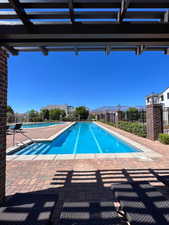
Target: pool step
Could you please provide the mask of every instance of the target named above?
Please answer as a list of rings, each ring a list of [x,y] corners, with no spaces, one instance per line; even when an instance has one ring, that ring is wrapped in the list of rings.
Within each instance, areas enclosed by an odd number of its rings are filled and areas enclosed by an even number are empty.
[[[50,145],[48,145],[45,143],[34,143],[26,147],[22,150],[19,151],[19,154],[30,155],[43,154],[47,153],[47,151],[50,147]]]

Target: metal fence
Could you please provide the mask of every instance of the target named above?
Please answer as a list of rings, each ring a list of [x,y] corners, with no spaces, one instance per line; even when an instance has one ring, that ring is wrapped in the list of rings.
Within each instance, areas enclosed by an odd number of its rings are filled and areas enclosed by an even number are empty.
[[[135,122],[146,123],[146,111],[144,110],[140,110],[142,111],[137,111],[131,112],[133,111],[128,111],[124,112],[125,116],[125,121],[131,122]]]
[[[163,132],[169,134],[169,108],[165,107],[164,109],[163,107],[162,119],[163,117]]]

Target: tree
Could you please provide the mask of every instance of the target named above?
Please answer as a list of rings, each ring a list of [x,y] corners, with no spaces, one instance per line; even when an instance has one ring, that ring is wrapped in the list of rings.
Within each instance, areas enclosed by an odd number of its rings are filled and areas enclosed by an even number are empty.
[[[55,108],[57,109],[53,109],[49,111],[49,116],[50,120],[62,120],[65,116],[66,115],[64,110],[59,109]]]
[[[8,105],[7,108],[7,122],[10,123],[14,122],[15,120],[14,110],[13,110],[11,106]]]
[[[11,106],[8,105],[7,108],[7,113],[10,112],[8,113],[14,114],[14,111]]]
[[[88,118],[89,114],[88,108],[87,110],[86,107],[82,106],[79,107],[76,107],[75,112],[76,117],[80,120],[86,120]]]
[[[42,121],[42,119],[39,113],[40,112],[38,112],[33,109],[29,111],[28,112],[29,122],[38,122]]]
[[[90,113],[88,117],[89,119],[90,120],[96,120],[96,115],[91,113],[91,115]]]
[[[128,107],[127,113],[127,117],[129,121],[136,121],[140,118],[139,117],[138,109],[134,107],[130,107],[129,109]]]
[[[42,109],[41,112],[41,116],[43,120],[49,120],[49,110],[47,109]]]

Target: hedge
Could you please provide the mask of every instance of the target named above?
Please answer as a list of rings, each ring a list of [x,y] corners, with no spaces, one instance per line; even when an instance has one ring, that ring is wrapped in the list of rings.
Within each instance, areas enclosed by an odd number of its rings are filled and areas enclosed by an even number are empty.
[[[133,122],[119,121],[118,123],[114,124],[110,123],[110,125],[112,125],[116,127],[126,131],[142,137],[146,137],[147,136],[146,127],[146,126],[142,124],[137,122]]]
[[[169,144],[169,134],[159,134],[159,141],[164,144]]]

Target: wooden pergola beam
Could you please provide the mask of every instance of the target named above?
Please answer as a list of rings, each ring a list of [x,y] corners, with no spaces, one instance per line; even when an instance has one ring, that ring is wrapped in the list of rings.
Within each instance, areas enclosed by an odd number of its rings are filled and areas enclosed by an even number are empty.
[[[105,51],[105,55],[108,56],[109,56],[111,52],[111,48],[112,49],[110,45],[107,45]]]
[[[28,18],[26,13],[23,7],[22,7],[20,2],[18,1],[20,0],[9,0],[9,2],[12,8],[14,9],[18,16],[20,20],[21,20],[25,27],[28,32],[32,32],[33,30],[33,23],[31,22],[30,21]]]
[[[74,51],[76,56],[79,56],[79,49],[76,47],[74,47]]]
[[[166,23],[168,23],[169,21],[169,11],[167,10],[164,14],[163,22]]]
[[[120,11],[119,11],[117,20],[118,22],[122,22],[125,17],[127,10],[128,6],[129,8],[130,0],[122,0],[121,2],[121,6]]]
[[[74,11],[73,0],[68,0],[68,5],[69,9],[70,19],[72,23],[72,25],[75,21],[75,16]]]
[[[165,54],[168,55],[169,55],[169,48],[166,48],[164,51]]]
[[[63,0],[22,0],[22,7],[27,8],[33,9],[44,8],[52,9],[53,8],[67,8],[67,1]],[[120,8],[121,2],[121,0],[96,0],[85,0],[87,1],[81,0],[76,0],[74,4],[74,7],[77,8],[86,8],[84,9],[91,8]],[[155,1],[149,0],[142,0],[134,1],[132,0],[130,6],[130,8],[162,8],[169,8],[169,1],[165,0],[153,0]],[[10,7],[8,0],[1,0],[0,3],[0,7],[1,9],[5,9]]]
[[[143,51],[142,45],[146,46],[146,52],[150,49],[158,50],[162,49],[163,53],[169,46],[169,31],[168,27],[169,21],[169,13],[164,9],[164,5],[169,7],[169,0],[140,0],[136,1],[132,0],[8,0],[0,0],[0,9],[9,9],[0,12],[0,42],[1,46],[7,46],[10,53],[17,55],[16,51],[20,51],[20,47],[25,47],[25,50],[32,51],[36,46],[36,50],[40,51],[46,56],[52,49],[55,51],[69,51],[73,49],[77,55],[76,47],[78,46],[78,51],[95,50],[103,50],[107,56],[111,51],[119,49],[121,51],[126,49],[136,51],[136,55],[140,55]],[[160,10],[152,10],[152,8],[159,8]],[[139,10],[140,7],[147,10]],[[54,48],[58,46],[64,49]],[[118,14],[116,8],[120,9]],[[131,22],[122,23],[129,20]],[[32,10],[27,11],[27,9],[36,9]],[[136,10],[127,10],[132,8]],[[84,8],[86,10],[80,10]]]
[[[74,11],[74,18],[77,19],[115,19],[117,18],[118,12],[110,10],[108,11],[104,11],[106,10],[100,11],[93,10],[91,11]],[[45,11],[45,9],[42,11],[33,11],[27,12],[27,18],[32,19],[69,19],[70,15],[69,11]],[[149,19],[154,20],[152,19],[164,20],[164,15],[168,12],[164,10],[163,11],[159,11],[155,10],[157,11],[127,11],[125,15],[125,18],[134,20],[141,19],[145,19],[143,20]],[[0,19],[17,19],[19,18],[16,12],[14,11],[0,11]]]
[[[40,50],[44,56],[48,56],[48,49],[45,47],[44,46],[40,46],[39,48]]]
[[[6,45],[4,45],[2,46],[4,50],[5,50],[14,56],[17,56],[19,53],[20,52],[13,47]]]
[[[137,56],[141,55],[144,51],[145,48],[144,45],[141,45],[137,47],[136,50],[136,54]]]

